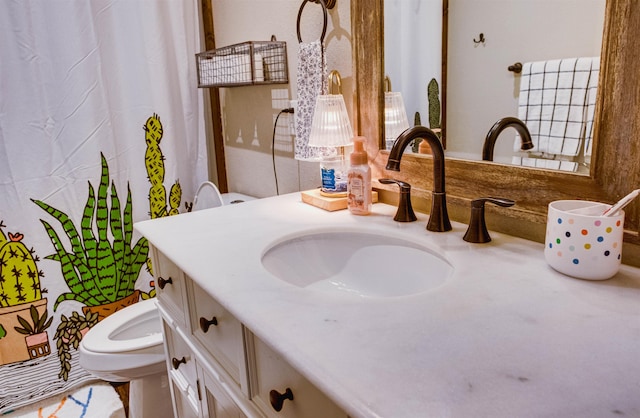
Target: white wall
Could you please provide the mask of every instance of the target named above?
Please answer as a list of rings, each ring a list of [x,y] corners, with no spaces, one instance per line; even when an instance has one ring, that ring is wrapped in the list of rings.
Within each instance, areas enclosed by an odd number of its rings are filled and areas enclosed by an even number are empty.
[[[227,174],[229,190],[259,197],[274,196],[276,192],[271,150],[272,135],[275,118],[279,111],[290,106],[290,101],[296,98],[296,82],[298,42],[296,32],[296,21],[302,0],[213,0],[214,28],[216,45],[220,47],[242,42],[270,40],[272,34],[280,41],[287,41],[289,84],[220,88]],[[350,3],[346,0],[339,0],[334,8],[330,10],[325,41],[328,70],[338,70],[342,78],[342,90],[353,123],[353,89],[350,14]],[[319,164],[294,160],[293,155],[293,115],[283,114],[279,119],[276,134],[276,167],[280,194],[313,188],[320,185]],[[303,11],[301,23],[301,34],[303,42],[310,42],[320,37],[323,21],[320,4],[308,2]]]
[[[563,58],[600,56],[605,0],[450,0],[449,5],[449,38],[447,104],[447,152],[459,154],[472,153],[468,158],[479,159],[486,133],[497,120],[506,116],[517,116],[517,109],[519,89],[519,77],[506,69],[513,63]],[[496,144],[494,159],[499,162],[510,162],[513,151],[514,130],[510,129],[503,133]],[[473,39],[478,39],[481,32],[487,41],[483,44],[474,44]]]

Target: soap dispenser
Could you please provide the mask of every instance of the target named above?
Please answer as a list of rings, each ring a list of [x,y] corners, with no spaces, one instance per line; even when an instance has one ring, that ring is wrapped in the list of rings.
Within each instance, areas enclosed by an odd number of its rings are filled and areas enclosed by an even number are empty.
[[[365,137],[354,137],[354,149],[350,156],[350,166],[348,172],[347,195],[347,206],[351,213],[358,215],[367,215],[371,212],[372,200],[371,195],[372,191],[371,184],[371,171],[368,162],[367,154],[364,147]]]

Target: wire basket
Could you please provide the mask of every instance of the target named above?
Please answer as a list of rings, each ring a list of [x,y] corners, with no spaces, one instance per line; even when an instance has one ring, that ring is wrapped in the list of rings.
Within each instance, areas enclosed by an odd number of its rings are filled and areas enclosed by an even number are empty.
[[[276,41],[273,36],[271,41],[250,41],[232,45],[196,54],[198,77],[198,87],[228,87],[267,84],[288,84],[288,71],[286,47],[286,42]]]

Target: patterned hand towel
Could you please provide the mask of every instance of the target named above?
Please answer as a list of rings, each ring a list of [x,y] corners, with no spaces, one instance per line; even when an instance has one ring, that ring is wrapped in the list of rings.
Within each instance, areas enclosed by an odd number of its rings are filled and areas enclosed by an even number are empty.
[[[535,147],[529,152],[556,155],[577,156],[586,136],[589,105],[587,101],[590,96],[590,89],[594,88],[592,78],[598,79],[597,70],[599,58],[573,58],[525,63],[522,70],[518,117],[526,123]],[[521,140],[517,136],[514,146],[514,151],[519,151]]]
[[[310,43],[300,43],[298,51],[297,78],[297,107],[295,112],[296,124],[296,137],[294,155],[296,160],[318,161],[323,149],[308,146],[309,135],[317,96],[327,92],[327,69],[324,51],[324,45],[318,40]]]

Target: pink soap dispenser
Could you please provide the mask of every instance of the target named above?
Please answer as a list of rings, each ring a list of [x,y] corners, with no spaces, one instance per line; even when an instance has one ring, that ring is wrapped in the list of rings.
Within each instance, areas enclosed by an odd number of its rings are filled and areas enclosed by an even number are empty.
[[[370,215],[372,203],[371,172],[368,162],[367,154],[364,147],[365,137],[354,137],[354,150],[350,156],[350,167],[348,171],[347,196],[347,206],[351,213],[358,215]]]

